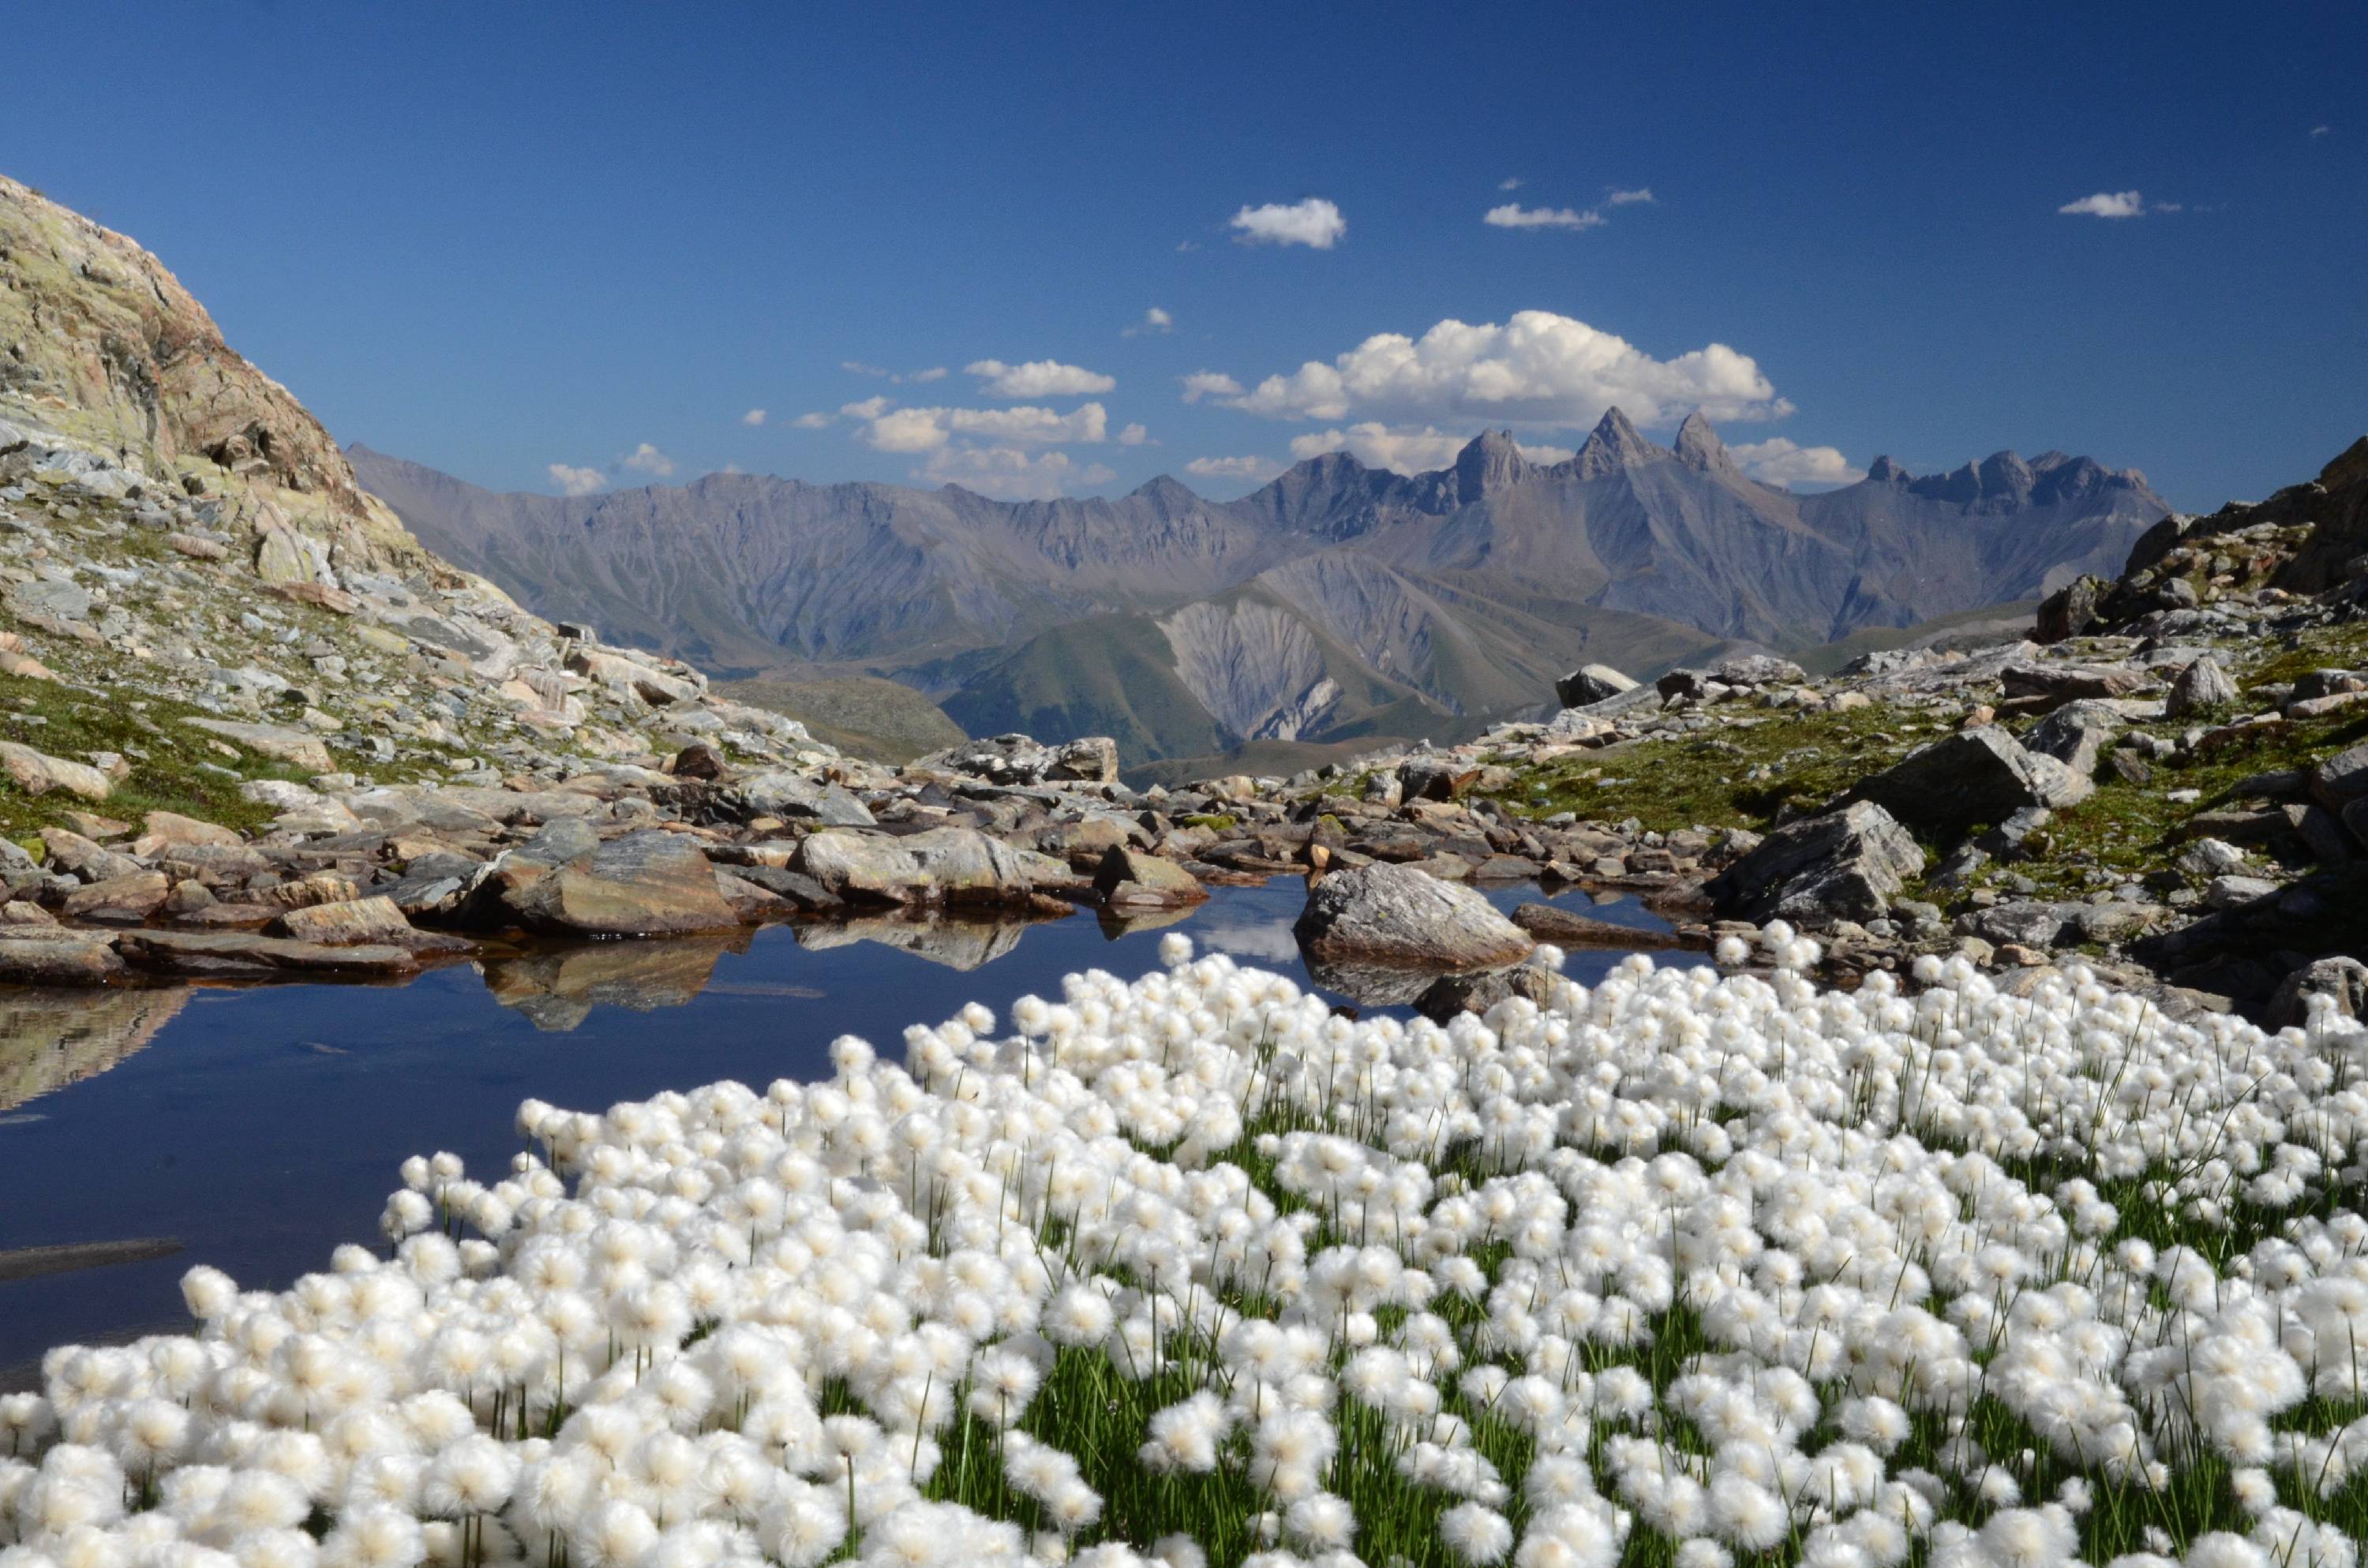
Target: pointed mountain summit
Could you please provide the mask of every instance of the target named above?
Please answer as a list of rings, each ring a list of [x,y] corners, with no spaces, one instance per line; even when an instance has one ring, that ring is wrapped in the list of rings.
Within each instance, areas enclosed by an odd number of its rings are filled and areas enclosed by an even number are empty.
[[[1572,460],[1572,467],[1581,479],[1593,478],[1670,456],[1668,452],[1645,438],[1617,405],[1608,409]]]
[[[1471,505],[1491,492],[1522,482],[1533,473],[1533,466],[1521,455],[1509,430],[1486,430],[1473,439],[1460,451],[1453,467],[1457,498],[1463,504]]]
[[[1739,471],[1705,416],[1698,409],[1688,415],[1678,429],[1673,448],[1677,460],[1687,466],[1707,473],[1738,474]]]

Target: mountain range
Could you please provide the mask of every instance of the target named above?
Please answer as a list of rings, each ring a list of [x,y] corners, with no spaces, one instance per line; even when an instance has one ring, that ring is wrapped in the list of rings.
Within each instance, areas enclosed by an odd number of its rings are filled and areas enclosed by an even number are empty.
[[[1407,477],[1335,453],[1305,460],[1242,499],[1213,503],[1165,476],[1121,497],[1004,503],[964,491],[729,474],[579,497],[495,493],[359,445],[347,449],[357,475],[433,551],[497,583],[537,612],[776,686],[813,676],[886,676],[932,700],[970,733],[1110,733],[1131,762],[1218,754],[1249,742],[1321,743],[1470,732],[1485,721],[1551,707],[1553,681],[1580,663],[1604,662],[1643,676],[1738,644],[1791,651],[2041,595],[2085,573],[2117,573],[2136,536],[2169,510],[2140,473],[2053,451],[2028,460],[2009,451],[1921,478],[1880,457],[1861,483],[1814,495],[1766,485],[1745,474],[1699,413],[1659,447],[1613,408],[1566,461],[1533,463],[1504,431],[1481,434],[1446,469]]]

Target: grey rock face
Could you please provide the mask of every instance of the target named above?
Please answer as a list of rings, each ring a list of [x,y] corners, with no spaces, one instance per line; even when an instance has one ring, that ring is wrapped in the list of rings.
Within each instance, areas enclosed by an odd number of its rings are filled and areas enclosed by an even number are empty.
[[[1302,949],[1313,958],[1350,960],[1407,969],[1456,970],[1508,965],[1526,957],[1535,947],[1534,939],[1497,911],[1483,894],[1406,866],[1378,863],[1326,876],[1315,885],[1292,931]]]
[[[2049,756],[2031,754],[2001,726],[1985,725],[1963,731],[1909,755],[1889,769],[1861,781],[1850,799],[1877,803],[1897,820],[1933,834],[1956,834],[1979,824],[2001,822],[2020,809],[2037,805],[2055,811],[2077,804],[2094,791],[2094,784]]]
[[[2216,658],[2206,656],[2194,660],[2174,681],[2166,702],[2166,716],[2175,719],[2237,701],[2239,692],[2231,676]]]
[[[1637,687],[1639,683],[1621,671],[1605,665],[1590,664],[1577,670],[1555,683],[1556,697],[1565,708],[1579,708],[1614,697]]]
[[[1909,879],[1921,875],[1926,858],[1908,832],[1881,805],[1857,801],[1839,811],[1793,823],[1775,831],[1709,885],[1720,915],[1762,922],[1771,919],[1871,919],[1884,915]]]

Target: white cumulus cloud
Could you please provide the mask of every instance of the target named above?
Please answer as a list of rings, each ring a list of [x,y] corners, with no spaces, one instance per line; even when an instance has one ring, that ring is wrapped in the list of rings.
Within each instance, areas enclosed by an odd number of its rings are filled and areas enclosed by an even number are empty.
[[[596,468],[573,466],[553,461],[546,466],[551,483],[564,496],[579,497],[594,494],[604,488],[607,482],[604,474]]]
[[[660,477],[671,476],[675,472],[677,466],[672,459],[650,443],[643,441],[635,449],[621,460],[622,466],[642,472]]]
[[[1135,447],[1146,444],[1149,440],[1147,428],[1143,423],[1129,423],[1118,432],[1115,440],[1121,446]]]
[[[1499,182],[1498,190],[1505,192],[1510,192],[1521,187],[1524,182],[1520,176],[1508,176]]]
[[[1081,488],[1105,483],[1116,476],[1102,463],[1078,464],[1063,451],[1030,452],[1017,447],[964,443],[938,449],[912,477],[936,483],[952,483],[998,499],[1051,499]]]
[[[1761,442],[1728,446],[1729,456],[1750,476],[1769,484],[1833,486],[1850,484],[1865,478],[1865,471],[1850,463],[1839,450],[1830,446],[1804,447],[1780,436]]]
[[[1490,226],[1518,230],[1537,229],[1584,230],[1601,225],[1607,222],[1598,211],[1588,210],[1535,208],[1524,209],[1517,203],[1508,203],[1488,210],[1483,222]]]
[[[1246,455],[1241,456],[1203,457],[1191,460],[1184,465],[1184,472],[1195,477],[1262,482],[1282,472],[1283,465],[1265,457]]]
[[[768,411],[760,407],[748,409],[741,417],[741,423],[747,426],[756,427],[764,426],[768,419]]]
[[[1617,206],[1655,203],[1656,198],[1649,187],[1632,188],[1613,188],[1609,191],[1606,200],[1609,205]]]
[[[994,409],[925,407],[891,409],[870,418],[865,438],[876,450],[921,453],[946,446],[954,435],[974,436],[992,441],[1034,446],[1099,443],[1107,437],[1107,413],[1100,403],[1087,403],[1064,415],[1046,407],[1028,405]]]
[[[1121,336],[1128,337],[1172,334],[1174,328],[1174,321],[1170,312],[1156,306],[1147,307],[1143,319],[1121,330]]]
[[[1202,371],[1190,374],[1181,378],[1183,387],[1182,401],[1189,403],[1198,402],[1204,397],[1224,398],[1238,398],[1244,394],[1244,389],[1233,377],[1222,373]]]
[[[800,415],[792,422],[795,427],[806,429],[818,429],[829,427],[835,421],[835,415],[825,412],[815,411]]]
[[[909,379],[913,382],[925,384],[944,379],[950,373],[946,367],[939,366],[923,369],[913,372]]]
[[[1645,353],[1617,335],[1554,312],[1517,312],[1502,324],[1441,321],[1418,337],[1378,333],[1329,362],[1309,360],[1292,373],[1270,375],[1247,392],[1228,392],[1230,379],[1209,371],[1186,379],[1186,400],[1207,395],[1230,407],[1275,418],[1338,421],[1356,415],[1388,425],[1507,423],[1550,428],[1586,428],[1615,404],[1641,426],[1662,426],[1696,406],[1719,422],[1778,418],[1792,412],[1750,356],[1718,342],[1664,360]]]
[[[2099,192],[2062,205],[2056,210],[2060,214],[2094,216],[2108,219],[2127,219],[2142,215],[2146,210],[2139,190]]]
[[[1013,365],[991,358],[975,361],[965,367],[965,373],[982,379],[981,393],[995,397],[1023,399],[1108,393],[1116,388],[1115,379],[1081,368],[1047,359]]]
[[[1242,207],[1229,222],[1239,244],[1300,244],[1318,249],[1329,249],[1345,236],[1347,225],[1338,207],[1327,199],[1309,198],[1290,205],[1273,203]]]
[[[882,395],[876,395],[871,398],[841,405],[839,415],[844,417],[860,420],[875,420],[893,404],[894,400]]]

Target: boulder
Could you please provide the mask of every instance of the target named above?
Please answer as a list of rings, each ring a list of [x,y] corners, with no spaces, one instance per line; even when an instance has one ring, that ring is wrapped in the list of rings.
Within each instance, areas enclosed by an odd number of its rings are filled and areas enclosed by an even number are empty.
[[[1096,897],[1104,906],[1116,909],[1172,908],[1203,902],[1210,896],[1192,875],[1173,861],[1125,846],[1113,846],[1104,854],[1092,882]]]
[[[864,803],[837,784],[822,781],[792,769],[770,769],[736,780],[729,786],[725,797],[745,818],[768,815],[785,820],[808,820],[829,825],[871,827],[876,821]]]
[[[235,847],[243,843],[241,835],[233,829],[162,810],[146,812],[142,820],[142,839],[154,841],[158,847],[204,845],[220,847]]]
[[[2041,601],[2032,641],[2044,644],[2055,644],[2083,634],[2098,621],[2100,603],[2112,585],[2099,576],[2084,574]]]
[[[1402,800],[1455,801],[1478,779],[1479,767],[1439,757],[1417,756],[1401,764],[1397,771]]]
[[[1009,903],[1025,900],[1032,881],[1017,848],[973,828],[947,826],[911,835],[897,841],[901,848],[913,858],[929,901],[954,903]]]
[[[921,758],[910,766],[916,770],[939,770],[971,774],[998,784],[1021,785],[1076,781],[1110,783],[1118,781],[1118,755],[1115,741],[1108,737],[1084,737],[1055,745],[1042,744],[1024,733],[1012,733],[985,739],[968,741]]]
[[[2215,657],[2208,655],[2195,659],[2176,677],[2167,697],[2165,711],[2168,718],[2178,719],[2237,702],[2240,694],[2231,676]]]
[[[1976,937],[1996,946],[2014,944],[2043,950],[2054,945],[2082,905],[2024,899],[1969,912],[1958,917],[1952,927],[1957,935]]]
[[[2028,752],[2055,758],[2078,778],[2093,778],[2101,754],[2126,725],[2126,720],[2112,702],[2101,699],[2082,699],[2068,703],[2049,714],[2022,737],[2021,744]]]
[[[801,842],[793,869],[803,872],[833,896],[852,903],[895,903],[919,900],[925,885],[917,860],[894,839],[882,835],[844,831],[825,831],[812,835]]]
[[[1793,823],[1776,830],[1708,885],[1715,910],[1722,916],[1761,923],[1779,917],[1794,921],[1869,920],[1884,915],[1908,881],[1922,874],[1926,862],[1922,851],[1900,823],[1879,804],[1860,800],[1838,811]]]
[[[399,907],[386,896],[374,896],[286,911],[276,917],[269,927],[274,935],[330,946],[377,943],[413,948],[427,935],[413,927]]]
[[[97,986],[120,976],[126,968],[108,936],[48,926],[0,924],[0,983],[43,986]]]
[[[1379,862],[1327,875],[1315,883],[1292,930],[1303,950],[1315,958],[1350,960],[1406,969],[1464,970],[1504,966],[1524,960],[1535,948],[1535,939],[1498,912],[1483,895],[1463,885],[1442,881],[1410,867]]]
[[[1578,708],[1609,699],[1636,688],[1639,683],[1617,669],[1599,663],[1581,667],[1555,683],[1556,697],[1564,708]]]
[[[2368,799],[2368,743],[2362,743],[2320,760],[2312,769],[2308,788],[2313,797],[2328,809],[2342,814],[2353,802]]]
[[[1555,975],[1548,970],[1527,964],[1472,973],[1444,975],[1430,983],[1414,1000],[1415,1008],[1428,1017],[1443,1026],[1462,1012],[1484,1016],[1503,1001],[1520,996],[1542,1007],[1551,1000]]]
[[[2338,956],[2320,959],[2290,972],[2272,994],[2264,1014],[2263,1025],[2270,1029],[2305,1026],[2310,1019],[2312,999],[2324,996],[2331,1006],[2331,1017],[2356,1024],[2368,1016],[2368,965],[2351,957]]]
[[[507,907],[529,929],[562,934],[601,936],[649,936],[715,930],[736,926],[739,918],[719,892],[711,864],[692,840],[663,830],[647,828],[601,845],[586,859],[566,863],[506,895]]]
[[[1710,672],[1712,679],[1731,687],[1770,686],[1774,685],[1795,686],[1806,684],[1810,678],[1804,669],[1793,662],[1769,654],[1746,654],[1724,660]]]
[[[105,772],[87,764],[54,757],[20,744],[0,742],[0,765],[17,790],[36,796],[58,789],[86,800],[104,801],[112,793],[113,781]]]
[[[199,717],[184,722],[264,756],[317,773],[330,772],[336,766],[330,753],[319,737],[305,732],[268,724]]]
[[[2010,699],[2026,699],[2052,705],[2079,699],[2102,699],[2125,697],[2148,687],[2152,677],[2145,670],[2116,666],[2092,666],[2044,664],[2009,664],[2001,668],[1999,677],[2005,696]]]
[[[171,890],[170,881],[162,871],[142,870],[93,882],[67,894],[61,910],[68,919],[135,922],[145,919],[163,904]]]
[[[135,967],[186,976],[233,979],[302,978],[320,975],[364,977],[409,974],[418,967],[418,959],[405,949],[378,944],[336,947],[241,931],[139,930],[124,932],[118,938],[118,949]]]
[[[104,846],[84,835],[62,827],[42,828],[40,835],[50,869],[78,877],[87,883],[132,875],[150,869],[135,858]]]
[[[2094,791],[2094,783],[2049,756],[2031,754],[2004,728],[1992,724],[1964,730],[1913,753],[1890,768],[1861,781],[1846,799],[1876,803],[1899,822],[1932,834],[1953,836],[1977,824],[2000,823],[2017,810],[2036,805],[2057,811],[2078,803]]]

